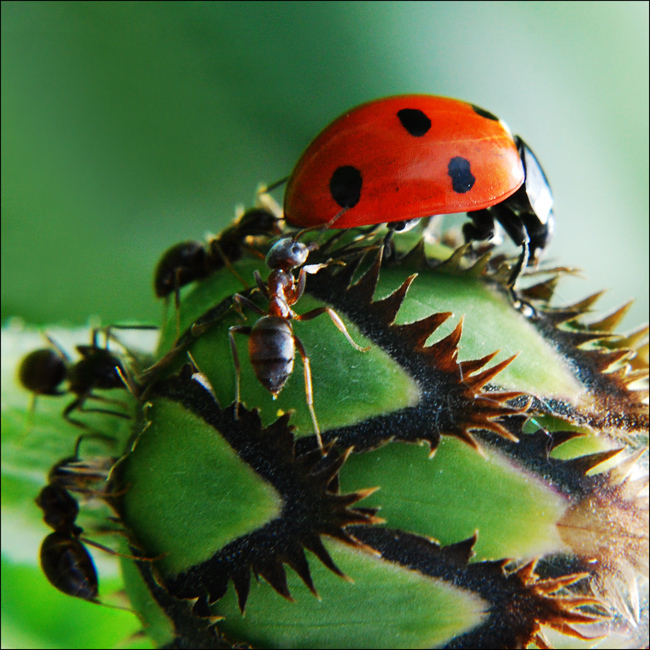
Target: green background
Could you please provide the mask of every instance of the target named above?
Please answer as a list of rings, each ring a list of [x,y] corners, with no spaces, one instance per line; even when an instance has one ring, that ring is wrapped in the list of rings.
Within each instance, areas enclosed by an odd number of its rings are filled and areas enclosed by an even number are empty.
[[[83,324],[93,314],[105,323],[136,319],[155,322],[161,311],[151,288],[152,270],[161,252],[174,243],[218,231],[233,218],[236,203],[252,203],[257,183],[286,177],[309,141],[331,120],[355,104],[385,95],[419,92],[463,98],[496,113],[530,144],[544,165],[556,197],[557,232],[548,256],[559,263],[583,268],[588,279],[563,281],[557,299],[570,301],[602,288],[612,288],[601,304],[611,308],[634,296],[638,299],[624,326],[633,327],[648,319],[648,2],[362,2],[244,2],[2,2],[2,320],[16,316],[34,324]],[[122,615],[58,595],[43,579],[23,570],[26,550],[41,540],[22,541],[20,524],[3,527],[3,558],[14,566],[3,574],[3,647],[78,647],[133,646],[114,618]],[[88,608],[107,623],[89,618]],[[25,619],[39,626],[20,629]]]
[[[632,296],[640,300],[626,323],[635,325],[647,318],[648,204],[648,2],[507,3],[455,2],[308,3],[244,2],[3,2],[2,13],[2,317],[19,316],[33,323],[84,322],[90,313],[107,322],[128,318],[155,319],[160,312],[150,285],[152,270],[162,251],[175,242],[217,231],[233,218],[236,203],[251,204],[257,183],[286,177],[309,141],[332,119],[358,103],[390,94],[421,92],[463,98],[496,113],[529,142],[545,167],[556,196],[557,233],[549,255],[560,263],[582,267],[591,282],[569,281],[561,286],[560,299],[571,300],[593,290],[612,288],[602,305],[611,307]]]

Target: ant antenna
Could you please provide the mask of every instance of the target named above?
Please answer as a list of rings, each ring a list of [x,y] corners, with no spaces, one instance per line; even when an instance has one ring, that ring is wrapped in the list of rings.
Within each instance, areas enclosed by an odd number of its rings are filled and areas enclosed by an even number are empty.
[[[343,207],[334,217],[324,224],[321,224],[308,227],[301,230],[293,237],[293,241],[296,241],[305,234],[312,231],[318,231],[322,232],[332,227],[349,209],[349,207]]]
[[[289,176],[283,178],[270,184],[265,186],[263,184],[260,188],[260,193],[266,193],[271,192],[283,185],[289,180]]]

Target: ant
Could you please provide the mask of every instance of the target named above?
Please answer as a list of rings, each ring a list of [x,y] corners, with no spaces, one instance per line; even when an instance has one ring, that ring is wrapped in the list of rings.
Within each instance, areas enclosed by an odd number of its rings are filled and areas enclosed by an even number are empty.
[[[98,578],[93,560],[83,542],[111,553],[115,553],[111,549],[81,537],[84,530],[75,523],[79,512],[79,504],[69,491],[75,491],[87,494],[96,493],[87,485],[105,479],[114,459],[106,459],[111,463],[107,466],[87,464],[79,461],[79,448],[82,441],[88,435],[81,435],[77,440],[73,456],[65,458],[54,465],[48,476],[49,483],[39,493],[35,503],[44,511],[44,522],[55,531],[47,536],[41,545],[40,554],[41,567],[48,581],[62,593],[97,603],[98,587]],[[95,437],[102,434],[90,434]]]
[[[99,481],[106,481],[115,458],[100,459],[93,463],[81,462],[78,450],[83,439],[91,437],[109,438],[101,434],[85,434],[78,437],[73,456],[64,458],[53,466],[48,475],[48,484],[42,488],[35,502],[43,510],[45,523],[54,530],[42,542],[40,550],[40,562],[43,572],[50,583],[62,593],[102,605],[98,598],[98,578],[95,564],[85,544],[92,546],[113,555],[141,561],[152,561],[159,558],[150,559],[123,554],[81,536],[84,530],[75,523],[79,513],[79,505],[71,491],[93,496],[117,496],[98,491],[88,486]]]
[[[165,298],[174,292],[177,318],[180,304],[180,289],[191,282],[202,279],[227,266],[239,280],[246,286],[245,282],[233,268],[232,263],[241,259],[245,250],[253,250],[246,241],[250,238],[264,236],[269,237],[280,234],[279,218],[266,208],[253,208],[245,212],[231,225],[215,237],[210,238],[206,244],[199,241],[187,241],[179,243],[167,250],[159,260],[154,275],[154,290],[158,298]]]
[[[18,378],[23,387],[32,392],[35,400],[38,395],[58,396],[69,392],[76,395],[75,399],[63,410],[63,417],[70,423],[78,427],[86,429],[87,425],[70,417],[74,410],[88,412],[105,413],[128,419],[130,416],[124,413],[98,408],[83,408],[88,399],[116,404],[123,403],[95,394],[95,389],[108,389],[125,388],[122,377],[128,374],[120,358],[108,349],[108,341],[111,337],[110,328],[100,329],[96,328],[92,330],[90,345],[81,345],[75,346],[82,358],[75,363],[59,344],[47,334],[45,335],[52,347],[34,350],[23,358],[18,370]],[[100,347],[98,341],[99,331],[104,331],[106,342],[104,347]],[[67,391],[59,388],[65,379],[68,383]]]
[[[235,332],[249,337],[248,347],[251,365],[262,386],[276,398],[284,386],[293,369],[296,348],[303,361],[306,399],[320,450],[324,453],[323,443],[313,404],[312,378],[309,358],[303,344],[293,331],[292,320],[304,321],[313,319],[324,313],[328,314],[333,322],[355,349],[365,352],[371,348],[363,348],[354,342],[341,319],[333,309],[323,306],[300,315],[294,312],[292,307],[301,297],[305,290],[307,274],[316,273],[328,263],[303,266],[315,244],[306,245],[297,241],[298,234],[294,238],[286,237],[281,239],[272,246],[266,257],[266,264],[272,270],[265,283],[257,270],[253,273],[259,290],[269,303],[267,311],[263,310],[248,298],[240,294],[234,294],[233,302],[237,309],[244,305],[261,316],[253,326],[233,326],[229,328],[229,337],[236,373],[236,405],[240,403],[240,365],[234,338]],[[296,282],[292,271],[302,266]]]

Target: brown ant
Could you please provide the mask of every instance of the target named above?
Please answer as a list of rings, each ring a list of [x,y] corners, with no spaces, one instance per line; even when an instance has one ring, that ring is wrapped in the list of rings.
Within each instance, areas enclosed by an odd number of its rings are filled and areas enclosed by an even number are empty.
[[[218,235],[209,239],[206,244],[199,241],[188,241],[182,242],[168,249],[159,260],[154,275],[154,289],[157,297],[165,298],[174,292],[176,311],[178,316],[180,301],[180,289],[191,282],[202,279],[227,266],[246,287],[245,282],[232,267],[232,263],[241,259],[245,249],[252,250],[246,241],[250,238],[264,236],[280,235],[279,218],[266,208],[254,208],[245,212],[231,225]]]
[[[54,530],[42,542],[40,550],[40,562],[42,570],[49,582],[62,593],[98,604],[103,604],[98,599],[98,578],[95,564],[85,544],[92,546],[113,555],[141,561],[153,561],[152,559],[122,554],[82,536],[83,530],[76,522],[79,512],[79,504],[70,492],[76,492],[92,496],[110,497],[117,495],[104,493],[90,487],[93,483],[106,480],[116,458],[107,457],[92,463],[82,462],[79,457],[79,448],[83,439],[91,437],[108,438],[102,434],[84,434],[77,439],[73,456],[67,457],[56,463],[50,471],[47,485],[42,488],[35,502],[43,510],[45,523]]]
[[[63,410],[63,417],[70,423],[81,428],[89,428],[86,424],[72,418],[71,413],[76,410],[86,412],[105,413],[128,419],[130,416],[124,413],[98,408],[85,408],[85,402],[89,399],[116,404],[123,404],[95,393],[95,389],[125,389],[122,377],[128,374],[120,358],[108,349],[108,341],[111,337],[110,328],[98,329],[92,329],[91,345],[81,345],[75,346],[82,358],[74,362],[62,347],[50,336],[45,335],[52,347],[34,350],[23,358],[18,370],[18,379],[25,388],[33,393],[34,399],[40,395],[58,396],[69,392],[76,395],[75,399]],[[106,339],[105,347],[100,347],[98,340],[100,330],[104,332]],[[67,390],[61,389],[61,384],[67,380]],[[150,326],[132,326],[138,329]]]
[[[324,450],[320,430],[313,405],[312,379],[309,359],[303,344],[293,331],[292,320],[304,321],[313,319],[324,313],[328,314],[333,322],[353,347],[360,351],[370,350],[356,344],[350,336],[343,321],[333,309],[323,306],[300,315],[293,311],[292,306],[301,298],[305,289],[307,274],[315,273],[326,264],[304,265],[313,246],[298,242],[295,238],[285,237],[274,244],[266,256],[266,263],[272,271],[265,283],[258,272],[254,272],[257,287],[269,303],[267,311],[263,310],[248,298],[240,294],[233,295],[233,302],[236,307],[245,306],[262,316],[253,326],[233,326],[229,328],[229,337],[236,373],[236,405],[240,403],[240,365],[234,338],[235,332],[249,337],[248,347],[251,364],[258,379],[264,388],[270,392],[275,399],[284,386],[293,369],[296,347],[303,361],[306,399],[320,450]],[[296,282],[292,271],[302,266]]]

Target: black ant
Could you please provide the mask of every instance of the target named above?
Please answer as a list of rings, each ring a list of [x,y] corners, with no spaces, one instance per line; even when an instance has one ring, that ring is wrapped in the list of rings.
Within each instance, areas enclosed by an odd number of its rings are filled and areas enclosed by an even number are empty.
[[[344,323],[335,311],[329,307],[320,307],[301,315],[295,313],[291,307],[301,298],[305,289],[307,274],[316,272],[327,264],[318,264],[301,267],[297,282],[293,275],[293,271],[304,264],[314,246],[301,243],[294,238],[285,237],[274,244],[266,256],[266,263],[272,271],[265,283],[258,272],[253,272],[257,286],[269,303],[268,310],[263,310],[248,298],[240,294],[235,294],[232,299],[236,307],[245,306],[262,316],[253,326],[233,326],[229,328],[229,336],[236,373],[236,405],[240,400],[240,365],[234,338],[235,332],[249,336],[248,348],[251,364],[260,383],[276,398],[284,386],[293,369],[296,347],[303,361],[306,399],[320,450],[324,450],[319,426],[314,409],[311,372],[309,359],[303,344],[293,331],[292,320],[305,321],[326,313],[352,346],[361,351],[370,350],[356,344],[350,336]]]
[[[84,542],[113,554],[111,549],[81,537],[83,529],[75,523],[80,510],[78,503],[69,490],[93,495],[93,490],[88,487],[89,484],[106,479],[108,470],[114,459],[107,459],[111,464],[106,466],[81,463],[79,457],[79,447],[85,436],[81,435],[77,440],[73,456],[65,458],[54,465],[49,474],[49,482],[40,492],[35,503],[44,511],[44,522],[55,531],[47,536],[41,545],[40,560],[42,570],[49,582],[60,591],[68,595],[96,602],[98,593],[98,577],[92,557],[84,545]]]
[[[40,562],[42,570],[49,582],[64,594],[101,604],[98,598],[98,575],[92,558],[84,543],[114,555],[142,561],[154,561],[151,559],[123,554],[81,536],[84,530],[75,523],[79,514],[79,504],[70,492],[76,492],[92,496],[110,497],[117,495],[104,493],[88,486],[99,481],[105,481],[116,459],[107,457],[92,463],[82,462],[79,457],[79,448],[83,439],[91,437],[108,438],[100,434],[85,434],[77,439],[74,455],[63,459],[54,465],[48,476],[49,483],[42,488],[35,502],[43,510],[45,523],[54,530],[42,542],[40,550]]]
[[[92,330],[91,344],[75,346],[82,358],[75,363],[60,345],[48,335],[45,335],[52,347],[35,350],[25,356],[18,369],[19,382],[36,397],[40,395],[58,396],[69,392],[76,395],[75,399],[63,410],[63,416],[67,421],[80,428],[89,428],[86,424],[72,418],[71,413],[75,410],[87,412],[105,413],[128,419],[130,416],[124,413],[98,408],[83,408],[88,399],[116,404],[123,403],[95,394],[95,389],[124,389],[125,385],[122,378],[128,374],[120,358],[108,349],[108,341],[111,337],[110,328]],[[98,340],[100,330],[104,332],[106,339],[105,347],[100,347]],[[68,384],[67,391],[60,388],[65,379]]]
[[[231,225],[218,235],[208,240],[206,244],[199,241],[186,241],[173,246],[164,253],[157,265],[154,275],[154,289],[157,297],[162,298],[174,293],[177,315],[180,303],[180,289],[191,282],[202,279],[227,266],[246,287],[245,282],[232,267],[232,263],[241,259],[245,250],[253,250],[246,241],[250,238],[264,236],[270,237],[280,233],[279,218],[266,208],[254,208],[245,212]]]

